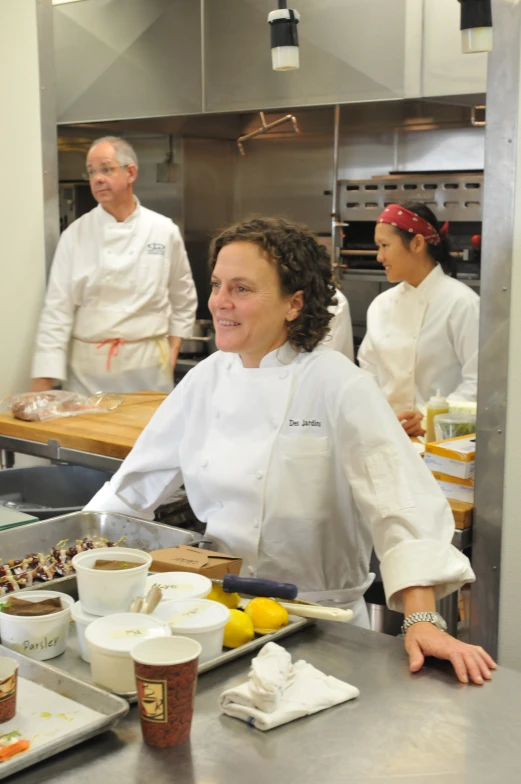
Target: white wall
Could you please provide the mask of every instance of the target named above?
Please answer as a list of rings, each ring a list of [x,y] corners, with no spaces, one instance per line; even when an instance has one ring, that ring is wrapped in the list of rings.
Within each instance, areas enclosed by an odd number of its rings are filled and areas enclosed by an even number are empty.
[[[2,110],[2,120],[0,124],[0,230],[2,238],[0,257],[0,396],[26,390],[29,383],[30,365],[36,328],[45,286],[45,261],[44,198],[40,97],[43,92],[40,88],[37,19],[37,11],[42,11],[42,4],[34,0],[3,0],[0,4],[0,99]],[[52,97],[52,84],[47,88]]]

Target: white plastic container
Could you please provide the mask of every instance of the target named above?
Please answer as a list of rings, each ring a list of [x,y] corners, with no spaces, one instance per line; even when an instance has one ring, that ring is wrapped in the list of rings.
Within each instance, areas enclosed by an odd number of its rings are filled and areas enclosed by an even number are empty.
[[[41,661],[53,658],[62,654],[66,647],[68,637],[71,608],[75,600],[65,594],[53,591],[38,590],[31,592],[24,592],[22,599],[29,601],[37,602],[49,598],[60,597],[64,609],[58,612],[47,615],[30,617],[24,616],[14,616],[0,611],[0,635],[2,644],[6,647],[21,653],[33,659]],[[0,606],[8,602],[9,595],[1,599]]]
[[[197,641],[203,649],[198,662],[202,663],[221,655],[223,647],[224,628],[230,619],[230,612],[228,608],[220,603],[203,599],[189,599],[178,601],[165,601],[160,603],[153,612],[153,616],[160,619],[169,625],[172,635],[186,637]]]
[[[85,634],[90,654],[91,671],[94,682],[118,694],[124,694],[136,691],[136,686],[133,661],[130,652],[137,643],[147,639],[170,636],[169,627],[160,620],[149,615],[137,613],[122,613],[97,619],[87,626]]]
[[[148,570],[153,558],[146,552],[129,548],[112,547],[110,548],[100,548],[84,551],[73,557],[72,564],[76,572],[79,596],[83,608],[85,612],[98,616],[127,612],[134,597],[144,595]],[[110,571],[96,570],[92,567],[97,559],[116,560],[137,564],[134,568]]]
[[[212,583],[210,579],[202,575],[196,573],[182,572],[166,572],[154,574],[148,577],[146,587],[147,593],[155,584],[162,590],[162,601],[175,600],[180,600],[192,598],[206,598],[212,589]]]
[[[72,617],[75,622],[80,650],[81,658],[88,663],[90,663],[90,653],[85,634],[86,629],[91,623],[100,617],[85,612],[80,601],[77,601],[72,605],[71,612]]]

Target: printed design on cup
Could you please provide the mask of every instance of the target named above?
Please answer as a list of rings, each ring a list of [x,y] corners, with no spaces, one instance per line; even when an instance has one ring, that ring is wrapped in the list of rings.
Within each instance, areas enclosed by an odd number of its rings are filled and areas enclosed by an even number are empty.
[[[4,679],[0,680],[0,702],[4,702],[6,700],[10,698],[15,694],[16,690],[16,680],[17,674],[16,672]]]
[[[4,657],[0,657],[0,672],[3,677],[0,678],[0,724],[13,719],[16,713],[17,691],[17,685],[18,665],[14,660]]]
[[[135,667],[138,695],[144,740],[147,744],[158,747],[169,747],[179,745],[188,741],[190,733],[197,680],[198,660],[190,661],[175,665],[147,665],[136,662]],[[164,684],[163,698],[165,720],[150,717],[150,712],[158,712],[157,706],[143,706],[142,700],[145,695],[145,686],[151,685]],[[157,697],[158,693],[155,689],[149,693]]]
[[[168,719],[167,690],[167,684],[166,680],[147,680],[137,677],[136,679],[137,683],[140,713],[143,720],[159,723],[166,723]]]

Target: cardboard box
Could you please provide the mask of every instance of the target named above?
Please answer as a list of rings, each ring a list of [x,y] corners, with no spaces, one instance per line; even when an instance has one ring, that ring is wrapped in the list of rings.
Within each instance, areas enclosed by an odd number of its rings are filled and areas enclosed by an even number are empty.
[[[239,575],[242,564],[242,559],[230,555],[183,545],[175,547],[151,551],[152,561],[150,570],[154,572],[182,571],[196,573],[212,578],[221,579],[227,574]]]
[[[446,498],[471,504],[474,504],[474,483],[473,479],[462,479],[437,472],[432,473]]]
[[[471,527],[473,520],[474,505],[470,503],[449,499],[449,504],[453,514],[456,529],[462,530]]]
[[[431,471],[436,472],[466,480],[474,477],[475,467],[475,450],[476,442],[475,435],[471,435],[425,444],[424,462]]]

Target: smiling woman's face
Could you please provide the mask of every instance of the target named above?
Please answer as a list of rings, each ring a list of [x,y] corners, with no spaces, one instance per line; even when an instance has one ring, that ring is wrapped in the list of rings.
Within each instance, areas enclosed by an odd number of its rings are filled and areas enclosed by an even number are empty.
[[[276,267],[259,247],[251,242],[237,241],[224,246],[219,253],[212,275],[209,308],[212,313],[216,336],[216,345],[221,351],[239,353],[245,367],[258,367],[263,357],[285,343],[287,339],[287,322],[298,318],[303,302],[301,291],[288,297],[282,294]]]

